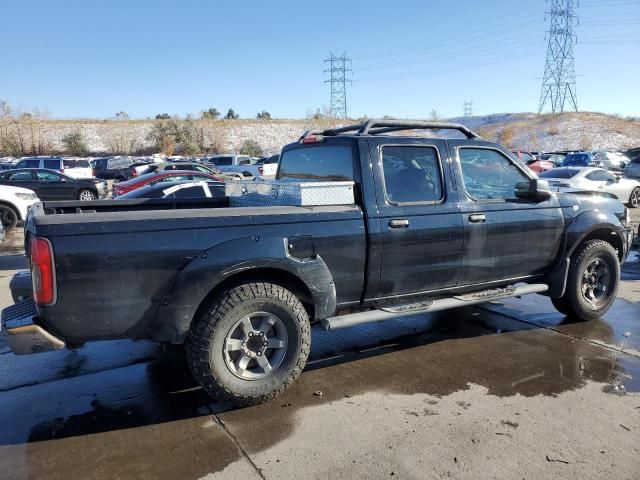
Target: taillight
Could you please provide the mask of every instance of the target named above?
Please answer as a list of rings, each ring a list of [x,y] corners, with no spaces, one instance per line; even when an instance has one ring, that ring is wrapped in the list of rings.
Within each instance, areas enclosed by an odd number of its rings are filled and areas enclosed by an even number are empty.
[[[30,247],[31,269],[34,298],[37,305],[42,306],[52,305],[56,302],[55,281],[55,274],[53,253],[51,243],[46,239],[35,236],[31,238]]]
[[[131,170],[131,176],[133,177],[137,177],[138,174],[135,167],[132,167]]]
[[[96,178],[96,170],[94,169],[92,169],[92,177],[95,178]]]

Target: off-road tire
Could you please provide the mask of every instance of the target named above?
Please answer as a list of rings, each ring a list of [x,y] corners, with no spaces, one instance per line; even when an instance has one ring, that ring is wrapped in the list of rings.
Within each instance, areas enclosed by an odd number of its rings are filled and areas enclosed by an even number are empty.
[[[599,318],[606,313],[615,300],[620,280],[620,263],[616,252],[612,245],[602,240],[591,240],[578,247],[572,257],[564,296],[553,300],[554,306],[562,313],[573,319],[578,319],[587,321]],[[606,291],[599,302],[589,302],[583,293],[583,275],[588,266],[596,259],[603,261],[610,275]]]
[[[229,402],[237,406],[253,405],[268,401],[281,394],[289,388],[304,369],[310,351],[311,335],[309,318],[304,306],[292,292],[281,286],[270,283],[257,282],[243,284],[226,289],[208,302],[194,320],[186,342],[187,361],[193,376],[209,395],[219,400]],[[254,312],[267,312],[277,316],[281,319],[287,332],[288,338],[285,355],[281,363],[266,376],[255,380],[246,380],[235,376],[225,362],[224,355],[225,338],[238,320]]]
[[[8,205],[0,204],[0,216],[4,230],[7,231],[16,227],[19,219],[19,215],[13,208]]]
[[[558,312],[559,312],[567,316],[571,315],[571,309],[569,305],[568,304],[566,297],[562,297],[558,298],[553,298],[551,299],[552,303]]]

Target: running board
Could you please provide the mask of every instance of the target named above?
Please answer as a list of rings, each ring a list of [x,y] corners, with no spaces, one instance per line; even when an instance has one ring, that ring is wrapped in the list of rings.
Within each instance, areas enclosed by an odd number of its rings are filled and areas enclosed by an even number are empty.
[[[525,285],[490,289],[462,295],[458,295],[434,300],[383,308],[327,318],[321,321],[322,330],[335,330],[363,324],[393,319],[404,316],[439,311],[481,303],[496,299],[514,297],[547,291],[549,287],[545,284],[523,284]]]

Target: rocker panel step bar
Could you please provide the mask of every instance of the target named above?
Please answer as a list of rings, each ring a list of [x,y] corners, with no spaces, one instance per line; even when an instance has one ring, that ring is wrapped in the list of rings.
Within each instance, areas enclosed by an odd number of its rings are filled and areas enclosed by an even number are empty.
[[[549,287],[545,284],[527,284],[518,286],[485,290],[463,295],[459,295],[435,300],[431,302],[422,302],[354,313],[325,319],[321,321],[322,330],[336,330],[362,324],[394,319],[405,316],[444,310],[486,302],[490,300],[519,296],[547,291]]]

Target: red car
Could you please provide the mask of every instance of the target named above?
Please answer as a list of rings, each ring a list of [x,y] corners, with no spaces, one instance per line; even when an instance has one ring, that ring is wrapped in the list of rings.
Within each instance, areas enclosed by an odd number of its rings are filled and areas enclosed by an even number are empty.
[[[531,170],[538,174],[556,167],[556,164],[550,161],[546,160],[537,160],[527,165]]]
[[[213,180],[223,182],[221,177],[209,173],[194,171],[163,171],[159,172],[155,172],[143,175],[124,182],[120,182],[113,185],[113,196],[114,198],[147,185],[154,185],[160,182],[173,182],[177,180],[191,181],[196,180]]]

